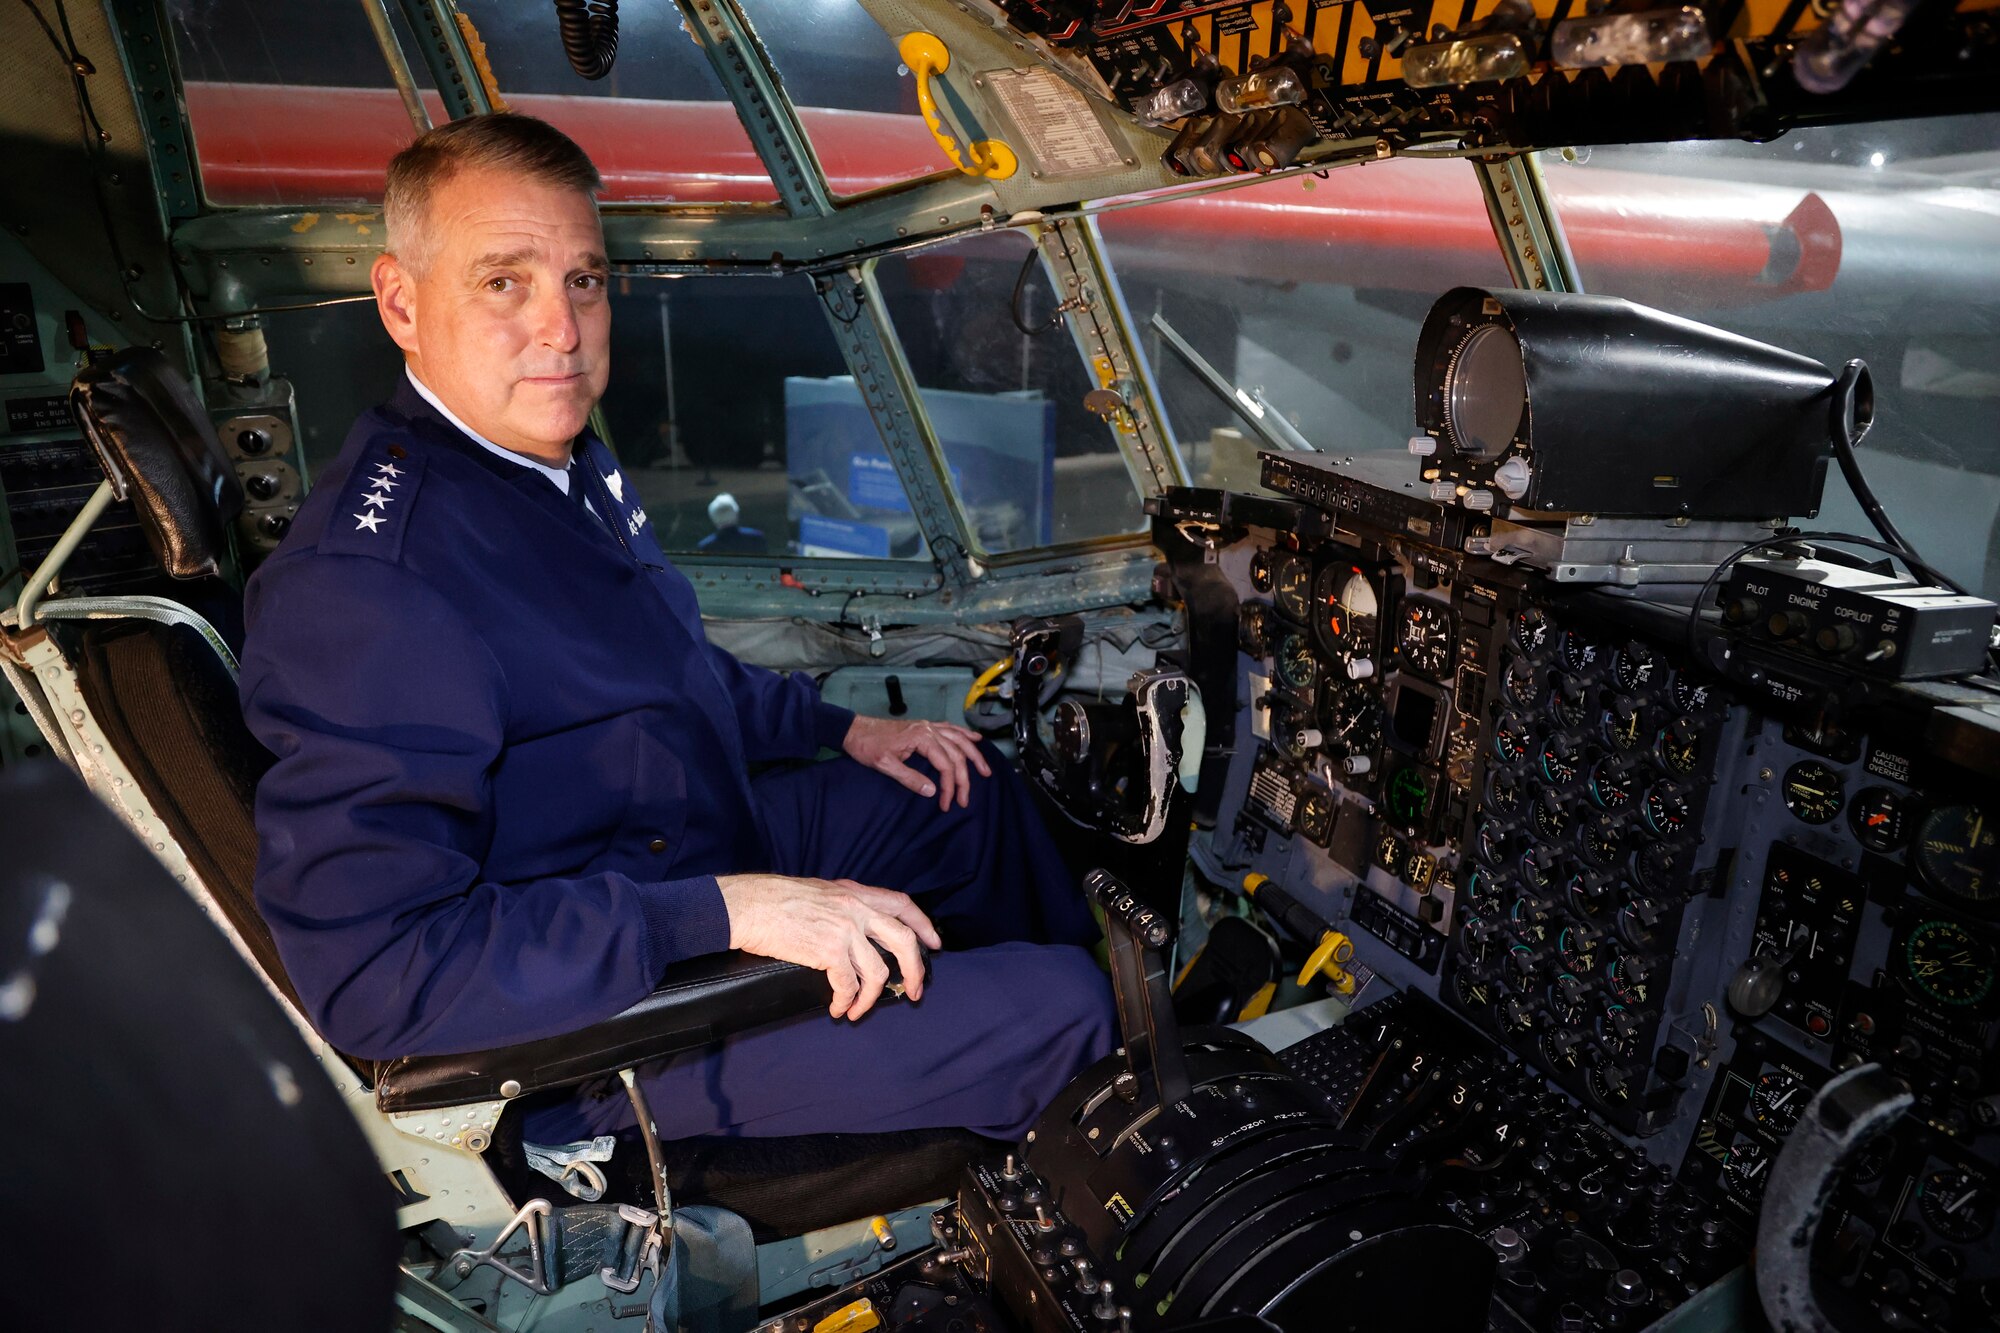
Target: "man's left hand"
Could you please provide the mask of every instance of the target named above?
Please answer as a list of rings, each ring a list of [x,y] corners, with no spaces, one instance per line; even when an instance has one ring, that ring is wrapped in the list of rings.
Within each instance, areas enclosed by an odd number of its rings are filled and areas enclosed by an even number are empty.
[[[896,720],[857,716],[842,743],[845,753],[866,766],[887,775],[924,798],[937,794],[941,811],[949,809],[954,801],[962,808],[969,804],[971,769],[990,779],[992,771],[978,748],[979,734],[965,727],[941,722]],[[928,759],[940,775],[938,783],[903,762],[918,754]]]

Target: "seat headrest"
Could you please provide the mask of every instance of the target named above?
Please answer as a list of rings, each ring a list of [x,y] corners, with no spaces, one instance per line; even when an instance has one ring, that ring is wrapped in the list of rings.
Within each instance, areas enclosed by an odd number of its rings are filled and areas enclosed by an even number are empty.
[[[70,412],[91,443],[118,500],[131,500],[154,552],[169,575],[184,579],[217,574],[227,547],[227,530],[243,508],[243,488],[206,412],[187,382],[159,350],[132,346],[77,373],[69,394]]]

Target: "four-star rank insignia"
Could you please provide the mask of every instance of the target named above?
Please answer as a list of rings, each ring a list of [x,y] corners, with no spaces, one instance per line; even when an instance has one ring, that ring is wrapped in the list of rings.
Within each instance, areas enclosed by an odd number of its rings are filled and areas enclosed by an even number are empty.
[[[402,447],[384,440],[367,448],[342,489],[340,501],[320,543],[320,549],[338,553],[375,555],[392,560],[399,557],[405,519],[422,476],[422,463]]]

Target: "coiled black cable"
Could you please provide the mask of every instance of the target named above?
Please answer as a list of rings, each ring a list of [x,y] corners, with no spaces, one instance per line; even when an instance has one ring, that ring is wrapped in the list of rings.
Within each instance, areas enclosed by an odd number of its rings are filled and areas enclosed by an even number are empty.
[[[618,42],[618,0],[554,0],[563,46],[571,67],[581,77],[590,80],[602,79],[610,71],[615,60]]]

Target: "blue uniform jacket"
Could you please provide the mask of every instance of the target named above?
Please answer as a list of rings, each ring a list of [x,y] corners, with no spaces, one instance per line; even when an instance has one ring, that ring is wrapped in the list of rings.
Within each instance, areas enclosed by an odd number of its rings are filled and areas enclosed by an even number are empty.
[[[670,963],[728,947],[728,921],[714,875],[768,868],[767,840],[748,781],[749,763],[809,757],[842,740],[853,714],[822,702],[811,680],[744,665],[705,639],[692,584],[663,557],[632,488],[603,444],[586,436],[577,451],[595,518],[535,470],[494,456],[453,428],[406,383],[391,402],[364,415],[297,515],[288,538],[249,582],[240,693],[249,727],[277,759],[257,791],[257,901],[311,1022],[339,1049],[366,1058],[475,1050],[575,1030],[614,1014],[649,992]]]

